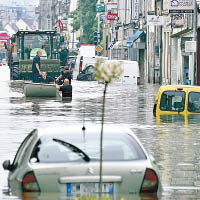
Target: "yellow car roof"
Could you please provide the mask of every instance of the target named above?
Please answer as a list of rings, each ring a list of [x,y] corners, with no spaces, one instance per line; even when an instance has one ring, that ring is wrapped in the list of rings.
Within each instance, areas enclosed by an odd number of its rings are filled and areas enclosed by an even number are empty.
[[[182,89],[192,89],[190,90],[195,89],[195,91],[199,91],[200,93],[200,86],[183,85],[163,85],[162,87],[161,85],[158,91],[156,96],[156,100],[158,100],[158,98],[159,94],[163,92],[163,91],[172,90],[178,90],[179,88]]]

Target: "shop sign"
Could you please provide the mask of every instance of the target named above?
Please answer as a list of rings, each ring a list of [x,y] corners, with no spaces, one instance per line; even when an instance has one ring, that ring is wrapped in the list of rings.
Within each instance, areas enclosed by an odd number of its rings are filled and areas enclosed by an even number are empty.
[[[139,19],[139,0],[131,0],[133,1],[132,12],[132,16],[133,20],[135,20]]]
[[[168,0],[169,13],[193,13],[194,11],[194,0]],[[196,1],[195,2],[196,4]]]
[[[196,52],[197,44],[197,42],[195,41],[185,41],[185,52],[193,53]]]
[[[179,28],[184,26],[185,22],[184,15],[182,14],[178,14],[170,16],[172,17],[172,23],[171,23],[173,28]]]
[[[163,24],[163,16],[148,15],[147,18],[147,25],[152,26],[162,26]]]

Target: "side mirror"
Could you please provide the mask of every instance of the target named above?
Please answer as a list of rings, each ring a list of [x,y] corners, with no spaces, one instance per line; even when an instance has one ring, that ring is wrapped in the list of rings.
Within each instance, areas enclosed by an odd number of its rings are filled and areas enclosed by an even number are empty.
[[[9,170],[10,172],[13,168],[14,167],[10,164],[10,160],[6,160],[3,162],[3,166],[4,170]]]

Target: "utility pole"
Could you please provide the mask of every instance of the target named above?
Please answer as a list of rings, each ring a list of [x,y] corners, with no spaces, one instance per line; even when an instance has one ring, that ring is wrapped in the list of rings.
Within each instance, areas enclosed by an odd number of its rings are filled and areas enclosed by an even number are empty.
[[[79,0],[80,8],[80,44],[82,44],[82,34],[83,30],[82,23],[82,0]]]
[[[191,69],[189,69],[189,77],[190,75],[189,79],[191,80],[191,85],[197,84],[196,83],[196,75],[195,75],[196,73],[194,72],[198,71],[196,69],[197,64],[196,66],[196,52],[193,52],[192,54],[193,60],[193,64]],[[197,7],[196,0],[193,0],[194,7],[193,22],[193,41],[197,41],[197,32],[196,34],[197,30]]]
[[[99,45],[100,41],[100,13],[98,13],[98,25],[97,36],[98,40],[97,40]],[[98,0],[98,4],[100,4],[100,0]]]

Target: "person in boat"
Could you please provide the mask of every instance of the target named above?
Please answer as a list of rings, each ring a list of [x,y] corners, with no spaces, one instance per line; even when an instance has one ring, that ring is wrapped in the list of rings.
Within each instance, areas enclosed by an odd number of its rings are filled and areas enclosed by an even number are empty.
[[[56,82],[60,85],[62,85],[63,84],[65,79],[68,79],[69,81],[70,86],[71,84],[71,82],[72,76],[70,72],[68,67],[65,67],[63,71],[61,72],[60,76],[56,78]]]
[[[56,89],[60,91],[62,91],[62,97],[72,97],[72,86],[73,85],[69,84],[69,80],[67,78],[63,80],[65,81],[64,82],[63,85],[56,85]]]
[[[48,77],[46,72],[42,72],[42,76],[40,77],[39,78],[39,82],[42,83],[46,83],[47,84],[51,82],[54,82],[55,80],[53,77],[49,76]]]
[[[32,81],[35,83],[39,83],[40,81],[38,80],[42,77],[43,73],[43,72],[40,71],[40,57],[42,56],[42,52],[39,50],[38,52],[37,50],[37,55],[33,58],[32,69]]]

